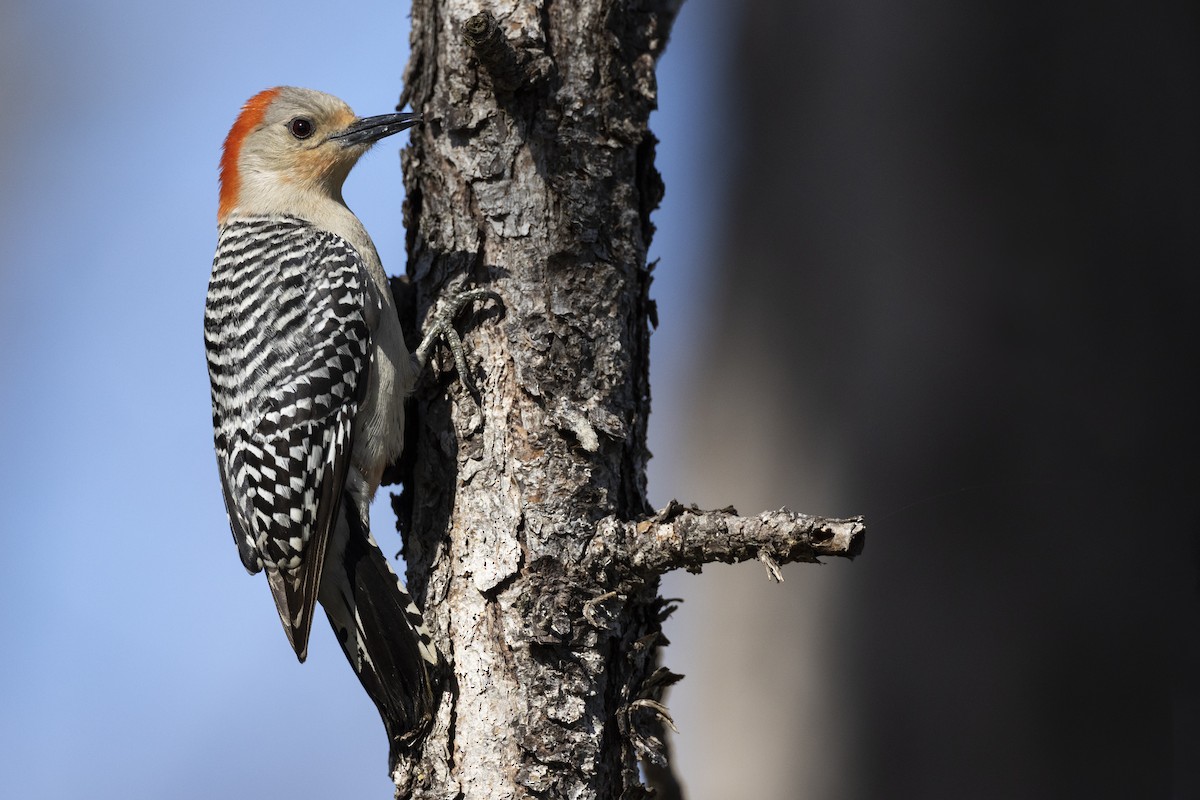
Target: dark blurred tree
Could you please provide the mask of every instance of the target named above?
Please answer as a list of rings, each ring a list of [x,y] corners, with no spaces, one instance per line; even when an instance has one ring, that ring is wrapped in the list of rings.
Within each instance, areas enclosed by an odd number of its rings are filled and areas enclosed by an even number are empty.
[[[807,572],[777,589],[748,568],[717,572],[702,608],[705,674],[691,671],[686,689],[704,700],[707,768],[691,778],[694,800],[728,795],[723,773],[749,797],[1200,797],[1200,606],[1197,594],[1197,442],[1196,437],[1198,148],[1197,11],[1189,3],[797,3],[751,0],[738,6],[740,31],[724,116],[738,126],[715,313],[690,397],[695,398],[684,482],[708,487],[697,500],[863,512],[874,526],[870,556],[850,569]],[[743,708],[766,709],[778,726],[736,739],[708,734]],[[788,663],[808,651],[809,671],[786,676]]]

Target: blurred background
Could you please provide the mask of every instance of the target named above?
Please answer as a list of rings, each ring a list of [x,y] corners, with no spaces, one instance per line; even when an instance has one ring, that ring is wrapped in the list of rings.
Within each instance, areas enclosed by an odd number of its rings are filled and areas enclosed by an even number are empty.
[[[686,601],[669,623],[666,664],[688,677],[671,692],[677,766],[691,798],[1200,797],[1200,560],[1194,378],[1197,366],[1198,17],[1190,3],[795,2],[688,0],[660,66],[659,165],[668,186],[652,251],[661,324],[654,335],[651,500],[868,517],[868,548],[857,562],[786,567],[779,587],[755,563],[666,578],[663,593]],[[392,111],[407,55],[407,4],[356,2],[350,28],[331,37],[334,7],[310,2],[168,4],[29,0],[0,6],[0,236],[0,421],[4,552],[0,567],[0,798],[390,797],[380,722],[324,626],[316,625],[309,663],[300,667],[287,648],[262,580],[246,577],[229,537],[215,475],[200,319],[213,246],[218,148],[241,103],[258,89],[285,82],[335,92],[364,115]],[[397,145],[378,147],[352,175],[345,191],[393,273],[404,269]]]

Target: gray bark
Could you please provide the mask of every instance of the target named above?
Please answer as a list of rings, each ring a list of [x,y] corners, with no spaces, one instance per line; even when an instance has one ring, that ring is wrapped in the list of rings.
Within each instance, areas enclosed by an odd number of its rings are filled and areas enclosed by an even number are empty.
[[[411,300],[418,315],[426,315],[438,297],[465,284],[488,287],[498,298],[464,322],[472,393],[445,368],[427,370],[415,399],[409,462],[398,473],[406,488],[396,503],[406,538],[410,585],[450,666],[446,690],[430,734],[402,759],[394,775],[398,796],[502,799],[521,796],[596,798],[645,796],[637,761],[650,763],[649,778],[668,794],[675,789],[665,763],[662,727],[671,723],[661,692],[679,677],[659,665],[662,621],[673,609],[658,593],[658,575],[678,567],[698,570],[707,561],[760,559],[767,564],[857,553],[862,544],[862,520],[823,520],[782,512],[751,518],[672,505],[655,515],[646,502],[645,483],[651,271],[645,257],[653,229],[648,217],[662,195],[647,118],[656,103],[655,67],[678,3],[589,0],[568,4],[519,4],[486,16],[474,2],[419,0],[413,6],[412,54],[402,99],[426,118],[403,157]]]

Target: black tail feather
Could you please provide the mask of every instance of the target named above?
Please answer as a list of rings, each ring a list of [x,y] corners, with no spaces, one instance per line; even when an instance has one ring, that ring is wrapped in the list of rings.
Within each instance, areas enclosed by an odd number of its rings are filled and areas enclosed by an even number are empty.
[[[346,498],[336,544],[330,544],[320,598],[338,639],[360,682],[379,710],[389,736],[389,764],[394,768],[399,752],[421,737],[430,725],[440,692],[440,670],[438,656],[415,604],[358,517],[354,502]]]

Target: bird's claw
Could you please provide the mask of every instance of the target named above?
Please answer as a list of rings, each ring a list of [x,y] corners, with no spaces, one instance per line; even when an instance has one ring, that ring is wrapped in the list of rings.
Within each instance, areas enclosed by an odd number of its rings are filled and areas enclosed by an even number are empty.
[[[478,288],[460,292],[452,296],[431,313],[429,326],[415,354],[420,369],[425,369],[429,356],[438,340],[443,340],[452,355],[461,386],[470,394],[475,393],[468,374],[463,343],[453,324],[454,319],[468,303],[487,298],[497,298],[496,293],[487,289]]]

